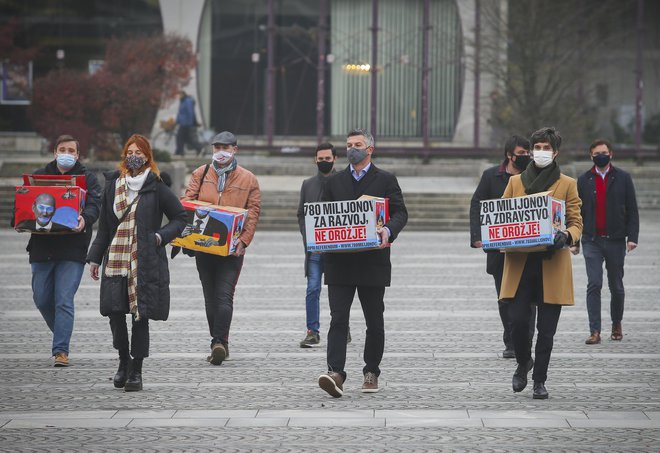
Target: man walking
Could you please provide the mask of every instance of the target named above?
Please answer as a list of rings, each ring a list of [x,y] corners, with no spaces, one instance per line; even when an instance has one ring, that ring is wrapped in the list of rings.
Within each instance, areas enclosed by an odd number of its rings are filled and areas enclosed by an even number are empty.
[[[199,155],[203,149],[203,145],[198,141],[197,134],[197,126],[198,124],[195,112],[195,101],[191,96],[187,95],[185,91],[180,91],[180,102],[176,119],[178,127],[176,138],[176,147],[175,154],[179,156],[184,156],[184,145],[188,145],[194,148]]]
[[[634,186],[630,174],[610,164],[614,154],[611,144],[604,140],[596,140],[590,146],[590,156],[593,162],[593,167],[578,178],[578,191],[583,203],[581,211],[584,223],[584,232],[581,240],[588,279],[586,301],[589,320],[590,335],[584,342],[589,345],[598,344],[601,340],[601,290],[603,282],[603,260],[607,271],[608,285],[611,293],[610,312],[612,323],[611,340],[620,341],[623,337],[621,321],[623,316],[625,293],[623,283],[625,254],[637,248],[639,229],[639,216]],[[572,251],[577,254],[579,250],[579,243]]]
[[[514,134],[505,142],[504,151],[504,161],[499,165],[486,169],[483,173],[471,200],[470,211],[470,225],[471,247],[478,248],[482,247],[480,220],[480,201],[493,199],[501,197],[511,176],[519,174],[525,170],[531,159],[529,155],[530,145],[528,139]],[[486,272],[493,276],[498,297],[501,288],[504,259],[504,254],[497,250],[488,250],[487,255],[487,261]],[[508,315],[508,305],[499,301],[499,313],[503,328],[503,340],[505,347],[502,353],[502,358],[515,358],[515,353],[511,336],[511,327]],[[530,339],[533,338],[534,331],[535,311],[534,305],[529,305],[532,312],[530,320]]]
[[[384,349],[384,300],[385,288],[390,285],[391,275],[390,248],[386,246],[394,241],[407,222],[408,215],[401,190],[395,176],[376,167],[371,161],[374,150],[374,136],[358,128],[348,134],[346,145],[349,167],[327,178],[323,194],[323,201],[355,200],[363,195],[388,198],[390,217],[383,227],[377,229],[381,241],[379,249],[354,253],[329,253],[325,255],[325,282],[328,286],[331,322],[328,334],[327,355],[328,372],[318,378],[319,387],[334,397],[341,397],[346,376],[345,368],[347,339],[350,310],[356,290],[362,307],[367,327],[365,344],[362,393],[378,392],[379,367]]]
[[[320,345],[320,305],[321,279],[323,272],[323,254],[317,253],[305,252],[305,275],[307,279],[306,298],[306,314],[307,332],[305,337],[300,343],[300,348],[310,348]],[[297,214],[300,231],[303,238],[303,245],[306,246],[305,233],[305,227],[304,204],[310,202],[317,202],[321,201],[323,186],[327,177],[335,172],[333,168],[337,159],[335,147],[329,143],[322,143],[316,149],[315,160],[318,171],[317,175],[303,181],[300,194],[300,199]]]
[[[80,283],[92,234],[92,227],[99,217],[101,188],[95,175],[84,167],[79,161],[79,144],[72,136],[62,135],[56,141],[53,160],[43,168],[35,171],[34,174],[58,175],[85,175],[87,195],[84,208],[78,218],[78,225],[74,228],[72,234],[32,234],[27,246],[32,272],[32,280],[33,300],[53,335],[52,352],[55,367],[64,367],[69,366],[70,339],[72,334],[74,322],[74,298]]]
[[[562,305],[574,305],[572,265],[571,254],[566,247],[578,242],[582,233],[581,202],[578,194],[576,180],[562,174],[556,160],[562,140],[555,128],[543,128],[533,133],[530,139],[533,160],[521,174],[511,177],[502,198],[520,197],[548,191],[552,197],[565,201],[565,230],[556,232],[554,242],[546,251],[536,252],[506,251],[500,300],[508,302],[517,367],[512,378],[513,392],[521,392],[527,385],[527,374],[533,367],[533,399],[548,399],[548,393],[545,386],[551,353]],[[536,362],[532,358],[528,331],[530,312],[529,304],[537,304],[538,315],[535,354]]]

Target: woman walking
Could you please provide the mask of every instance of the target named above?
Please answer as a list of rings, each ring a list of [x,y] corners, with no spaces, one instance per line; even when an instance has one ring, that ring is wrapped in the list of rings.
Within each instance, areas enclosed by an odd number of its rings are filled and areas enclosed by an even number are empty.
[[[99,279],[99,267],[103,264],[101,275],[100,310],[102,315],[108,316],[113,338],[113,347],[119,351],[120,364],[113,380],[114,386],[129,391],[138,391],[142,389],[142,362],[149,354],[149,320],[164,320],[168,319],[170,298],[168,262],[164,247],[182,232],[185,226],[185,212],[179,200],[162,181],[148,140],[143,136],[136,134],[129,138],[123,148],[119,170],[105,174],[106,182],[102,197],[102,206],[97,235],[88,253],[87,260],[90,264],[90,275],[95,280]],[[125,314],[130,314],[132,319],[132,329],[130,348]],[[163,215],[167,216],[169,222],[161,227]]]

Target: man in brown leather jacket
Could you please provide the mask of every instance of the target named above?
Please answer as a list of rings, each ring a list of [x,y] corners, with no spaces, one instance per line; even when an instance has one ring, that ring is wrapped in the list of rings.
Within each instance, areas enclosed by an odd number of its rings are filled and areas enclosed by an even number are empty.
[[[229,206],[247,209],[248,213],[243,230],[237,240],[235,252],[229,256],[221,256],[197,252],[195,256],[197,269],[203,289],[207,319],[211,338],[211,354],[207,359],[212,365],[221,365],[228,355],[228,340],[233,311],[233,298],[247,248],[250,244],[254,235],[259,216],[261,200],[259,184],[254,174],[239,165],[235,156],[238,150],[236,137],[230,132],[225,131],[216,135],[212,141],[213,151],[213,161],[198,168],[193,172],[184,196],[183,201],[199,200],[222,206]]]

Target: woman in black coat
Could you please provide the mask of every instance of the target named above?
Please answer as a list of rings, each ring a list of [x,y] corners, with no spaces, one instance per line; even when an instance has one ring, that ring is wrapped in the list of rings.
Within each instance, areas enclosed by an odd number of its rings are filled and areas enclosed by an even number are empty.
[[[149,142],[145,137],[135,134],[129,138],[122,151],[122,160],[117,171],[107,173],[97,236],[88,253],[87,260],[90,264],[90,275],[95,280],[99,280],[99,267],[103,264],[101,279],[100,310],[102,315],[109,316],[114,348],[119,351],[120,362],[118,370],[113,380],[115,387],[131,391],[142,390],[142,362],[149,352],[149,320],[167,320],[170,300],[168,262],[164,246],[182,233],[186,223],[185,211],[178,199],[162,181]],[[129,342],[125,314],[132,314],[132,332],[129,351]],[[169,223],[161,227],[163,214],[169,219]]]

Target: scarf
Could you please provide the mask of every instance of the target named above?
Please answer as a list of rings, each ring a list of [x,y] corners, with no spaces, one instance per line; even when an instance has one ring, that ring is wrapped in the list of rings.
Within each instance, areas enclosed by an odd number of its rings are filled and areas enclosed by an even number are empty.
[[[118,179],[115,191],[114,204],[114,209],[119,219],[123,218],[110,245],[105,270],[105,276],[110,277],[116,276],[127,277],[129,312],[134,315],[136,321],[140,319],[137,304],[137,229],[135,219],[139,196],[129,205],[127,194],[128,190],[127,177],[123,176]]]
[[[235,157],[231,162],[231,163],[224,167],[220,167],[214,160],[213,162],[213,166],[218,176],[218,181],[217,190],[220,194],[223,192],[227,177],[230,172],[237,168],[237,161]]]
[[[545,191],[560,178],[561,173],[558,165],[555,160],[547,167],[539,170],[533,162],[521,173],[521,180],[525,189],[525,193],[529,195]]]

